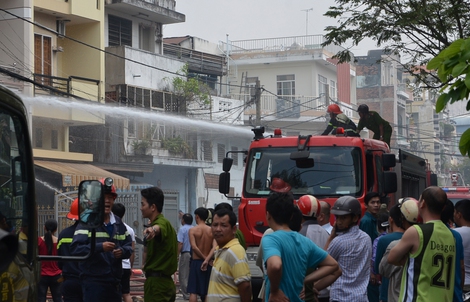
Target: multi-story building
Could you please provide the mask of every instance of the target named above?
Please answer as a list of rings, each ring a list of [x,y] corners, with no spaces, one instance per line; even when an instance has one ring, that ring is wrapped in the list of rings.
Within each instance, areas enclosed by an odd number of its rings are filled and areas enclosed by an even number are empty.
[[[243,116],[233,114],[233,110],[240,106],[238,100],[226,100],[211,96],[217,93],[216,84],[225,72],[225,57],[218,54],[215,46],[208,42],[194,37],[171,38],[163,39],[162,25],[185,21],[183,15],[175,11],[176,2],[172,0],[158,1],[123,1],[108,3],[105,10],[106,69],[106,102],[126,110],[126,116],[119,117],[112,113],[107,122],[111,127],[102,128],[98,135],[110,139],[95,146],[88,146],[98,158],[98,166],[131,179],[131,183],[161,186],[167,196],[166,216],[178,226],[177,216],[178,210],[189,212],[200,206],[212,207],[217,203],[227,200],[218,191],[218,175],[222,171],[221,162],[227,151],[241,150],[248,145],[252,133],[248,130],[241,130],[229,124],[236,124]],[[185,81],[192,78],[207,84],[204,93],[211,95],[207,102],[197,102],[198,95],[188,98],[183,91],[175,92],[174,81],[176,77]],[[236,164],[233,171],[234,183],[233,196],[240,193],[243,163],[241,154],[231,154]],[[79,131],[89,132],[82,127]]]
[[[244,118],[241,114],[228,114],[240,106],[239,101],[214,98],[207,104],[208,108],[195,108],[181,104],[178,95],[172,92],[172,80],[176,77],[187,78],[180,72],[187,63],[189,72],[208,82],[224,73],[225,57],[212,54],[208,49],[186,49],[187,45],[163,45],[163,26],[184,21],[186,16],[176,11],[176,2],[172,0],[106,0],[61,1],[31,0],[18,1],[8,0],[0,4],[1,13],[0,26],[3,46],[0,52],[0,83],[12,88],[25,97],[31,117],[31,134],[33,139],[39,201],[45,205],[54,206],[54,195],[66,195],[65,191],[75,189],[80,180],[108,176],[113,177],[120,192],[148,186],[160,186],[166,194],[166,213],[174,225],[178,226],[177,214],[179,209],[189,212],[202,205],[210,207],[226,198],[217,192],[218,175],[221,171],[221,162],[227,151],[240,151],[247,146],[252,135],[250,131],[212,123],[203,119],[235,124]],[[233,173],[234,183],[233,197],[241,185],[243,162],[242,154],[231,155],[235,160]]]
[[[0,27],[2,46],[0,53],[0,83],[13,89],[25,98],[30,116],[30,123],[34,157],[36,166],[38,196],[43,197],[37,201],[44,206],[52,206],[54,202],[54,193],[75,187],[83,178],[95,178],[108,172],[93,165],[94,159],[93,154],[82,150],[70,150],[70,138],[69,134],[71,127],[83,125],[104,125],[104,114],[97,111],[92,114],[85,109],[71,106],[74,102],[82,98],[96,104],[104,102],[105,63],[104,58],[104,0],[62,1],[34,0],[7,0],[0,3],[1,14]],[[111,174],[116,180],[116,184],[121,190],[129,187],[129,179]]]
[[[399,56],[386,53],[384,50],[370,50],[366,56],[356,56],[357,64],[356,68],[357,72],[357,104],[367,104],[370,110],[377,112],[390,123],[393,129],[391,144],[391,148],[395,153],[398,148],[409,148],[408,118],[406,112],[406,105],[413,101],[412,91],[408,89],[402,76],[402,72],[399,68],[400,60]]]
[[[230,55],[226,90],[224,94],[245,101],[245,124],[250,125],[261,124],[269,130],[277,128],[283,128],[287,134],[320,134],[326,127],[326,107],[332,103],[337,103],[349,117],[353,117],[356,106],[356,75],[355,66],[349,63],[339,64],[332,57],[342,48],[335,46],[321,47],[324,37],[319,35],[236,41],[232,41],[220,48],[227,50]],[[262,89],[259,112],[257,117],[255,102],[256,97],[255,90],[257,81]]]

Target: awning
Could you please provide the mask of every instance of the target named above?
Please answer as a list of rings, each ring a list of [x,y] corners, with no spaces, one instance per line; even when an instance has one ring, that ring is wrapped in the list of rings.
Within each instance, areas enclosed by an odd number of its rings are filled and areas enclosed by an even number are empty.
[[[34,164],[42,168],[53,171],[62,175],[62,183],[63,187],[72,186],[78,186],[82,180],[98,180],[102,178],[110,177],[114,179],[114,184],[117,190],[128,190],[130,182],[128,179],[95,166],[90,164],[59,162],[36,160],[35,159]]]

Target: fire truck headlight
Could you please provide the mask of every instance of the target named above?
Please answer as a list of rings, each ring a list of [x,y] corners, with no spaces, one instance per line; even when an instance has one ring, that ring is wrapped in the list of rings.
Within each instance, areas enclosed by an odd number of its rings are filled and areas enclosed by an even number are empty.
[[[249,252],[246,254],[247,256],[248,261],[256,261],[257,259],[257,253],[251,253]]]

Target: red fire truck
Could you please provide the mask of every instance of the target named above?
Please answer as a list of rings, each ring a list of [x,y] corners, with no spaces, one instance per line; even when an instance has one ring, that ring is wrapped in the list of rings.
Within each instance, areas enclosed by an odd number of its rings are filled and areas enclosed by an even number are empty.
[[[308,194],[332,204],[341,196],[347,195],[354,196],[363,204],[366,193],[372,191],[378,192],[382,196],[383,202],[395,203],[395,193],[399,191],[399,197],[408,196],[418,198],[420,193],[428,185],[426,164],[425,160],[410,153],[400,150],[398,159],[391,153],[387,144],[378,140],[355,137],[347,137],[343,135],[331,136],[309,136],[288,137],[282,136],[281,130],[277,129],[269,136],[264,136],[264,127],[252,129],[255,136],[247,151],[237,151],[246,153],[246,165],[238,215],[239,227],[245,237],[248,246],[247,254],[252,274],[253,281],[262,278],[261,272],[255,265],[259,243],[264,232],[268,227],[265,217],[265,203],[270,192],[269,188],[273,178],[280,178],[288,183],[295,198]],[[228,194],[230,187],[230,170],[232,161],[229,157],[230,150],[224,160],[223,171],[219,179],[219,191],[224,194]],[[252,284],[255,289],[257,284]]]

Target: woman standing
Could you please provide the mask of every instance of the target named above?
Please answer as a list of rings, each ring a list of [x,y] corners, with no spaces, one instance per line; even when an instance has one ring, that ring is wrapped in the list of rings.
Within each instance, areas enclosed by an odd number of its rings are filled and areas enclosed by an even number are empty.
[[[38,287],[38,302],[45,302],[48,288],[50,289],[52,296],[54,302],[60,302],[62,301],[60,288],[62,280],[62,273],[58,266],[57,261],[41,261],[41,275]],[[53,219],[50,219],[45,222],[45,226],[44,228],[45,232],[44,236],[38,238],[38,251],[39,255],[57,255],[57,248],[58,238],[54,235],[57,230],[57,221]]]

